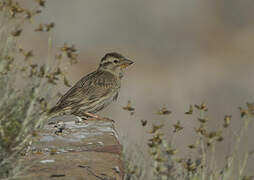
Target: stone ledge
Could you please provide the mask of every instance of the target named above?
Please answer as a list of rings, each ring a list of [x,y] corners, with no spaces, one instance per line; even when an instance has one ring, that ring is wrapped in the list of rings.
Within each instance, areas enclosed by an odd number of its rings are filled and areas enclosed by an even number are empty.
[[[27,155],[23,156],[23,160],[25,164],[29,165],[29,168],[22,173],[17,179],[31,180],[36,179],[66,179],[70,180],[74,179],[95,180],[101,179],[106,180],[122,180],[124,175],[123,171],[122,152],[122,147],[118,141],[118,137],[112,122],[101,120],[91,119],[77,124],[74,119],[69,118],[59,123],[46,125],[38,134],[35,138],[38,138],[38,142],[32,145]]]

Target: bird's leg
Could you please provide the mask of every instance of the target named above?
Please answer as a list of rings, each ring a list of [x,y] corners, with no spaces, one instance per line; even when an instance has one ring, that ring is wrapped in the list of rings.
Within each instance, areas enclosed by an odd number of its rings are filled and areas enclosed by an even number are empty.
[[[83,117],[77,116],[78,115],[74,116],[78,119],[75,120],[75,124],[76,122],[77,124],[82,122],[83,121]]]
[[[98,115],[87,112],[85,112],[84,115],[85,115],[92,118],[99,119],[104,119],[98,116]]]
[[[87,116],[85,117],[90,117],[95,119],[100,120],[112,122],[113,122],[115,121],[108,118],[102,117],[101,117],[95,114],[87,112],[84,112],[83,115]]]
[[[73,113],[74,115],[84,120],[87,120],[89,118],[102,119],[104,119],[94,114],[88,112],[84,112],[80,111],[78,112]]]
[[[95,114],[89,112],[85,112],[79,111],[80,112],[76,112],[74,115],[78,118],[78,120],[82,119],[83,120],[88,120],[88,118],[89,118],[105,121],[113,122],[115,121],[108,118],[102,117],[101,117]]]

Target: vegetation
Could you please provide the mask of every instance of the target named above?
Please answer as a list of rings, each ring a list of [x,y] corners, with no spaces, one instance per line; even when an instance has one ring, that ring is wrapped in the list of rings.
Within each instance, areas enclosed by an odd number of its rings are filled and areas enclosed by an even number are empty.
[[[77,54],[74,46],[69,47],[67,44],[60,48],[55,56],[53,55],[51,38],[49,36],[48,47],[48,56],[46,60],[39,60],[36,56],[37,47],[28,50],[23,48],[21,39],[24,25],[28,24],[30,28],[38,27],[33,30],[37,33],[48,33],[54,27],[55,23],[43,24],[39,24],[33,21],[35,16],[39,15],[42,11],[45,5],[45,0],[37,0],[22,4],[18,1],[10,0],[1,0],[0,5],[0,93],[0,178],[15,177],[23,166],[19,162],[19,156],[26,152],[23,151],[31,142],[31,138],[35,130],[40,127],[47,118],[48,104],[48,100],[57,95],[57,92],[52,93],[51,89],[58,85],[63,84],[70,87],[66,77],[66,73],[62,69],[77,62]]]
[[[19,160],[31,143],[32,137],[34,133],[47,119],[47,112],[49,108],[48,100],[60,93],[51,90],[56,86],[61,85],[70,86],[66,77],[66,72],[62,70],[67,68],[71,65],[77,63],[77,51],[74,46],[63,45],[55,55],[53,52],[51,38],[48,39],[48,56],[44,61],[39,61],[36,55],[37,49],[23,49],[21,39],[24,25],[28,24],[30,28],[34,29],[35,33],[49,33],[55,25],[53,22],[46,24],[40,24],[33,21],[33,18],[41,13],[46,3],[44,0],[31,0],[32,3],[21,4],[18,0],[1,0],[0,5],[0,119],[0,178],[8,178],[17,176],[23,167]],[[151,124],[145,120],[141,120],[141,124],[145,129],[148,125],[152,125],[148,135],[147,149],[141,151],[126,150],[126,180],[134,179],[185,180],[229,180],[234,179],[251,180],[253,176],[245,174],[247,163],[253,151],[244,152],[242,157],[239,152],[242,140],[246,137],[251,120],[254,114],[254,104],[247,103],[247,108],[240,108],[240,116],[242,125],[238,132],[229,131],[232,117],[229,115],[225,115],[224,120],[220,127],[216,129],[209,129],[207,125],[208,120],[207,113],[208,109],[205,103],[198,105],[190,106],[189,110],[185,112],[186,116],[193,117],[198,120],[199,125],[193,131],[196,135],[196,140],[194,144],[186,144],[189,150],[188,156],[181,157],[178,153],[174,140],[185,129],[179,120],[172,127],[172,136],[168,137],[163,134],[164,124]],[[223,165],[218,165],[217,161],[216,152],[219,144],[224,142],[227,133],[235,137],[230,154],[226,157]],[[164,107],[158,111],[158,115],[162,116],[166,116],[172,113]],[[134,114],[135,108],[131,107],[130,101],[124,109]],[[150,161],[146,160],[145,150],[149,153]]]
[[[199,104],[201,105],[190,106],[189,110],[185,112],[186,116],[194,117],[193,115],[197,114],[198,125],[193,132],[197,137],[194,144],[186,144],[185,146],[189,149],[190,153],[184,157],[182,157],[176,152],[178,151],[174,144],[174,140],[177,135],[180,135],[184,128],[179,120],[173,126],[173,133],[170,138],[163,135],[163,128],[164,124],[157,125],[153,124],[148,136],[150,137],[147,143],[147,151],[149,152],[150,162],[148,166],[142,155],[133,155],[133,150],[129,153],[127,149],[126,168],[126,180],[145,179],[172,180],[230,180],[234,179],[245,180],[251,180],[254,176],[245,175],[245,171],[249,158],[254,151],[240,152],[240,147],[247,136],[249,124],[253,118],[254,112],[254,104],[248,103],[246,109],[240,108],[240,117],[242,122],[242,126],[237,133],[230,130],[232,115],[225,115],[223,122],[218,129],[209,129],[207,125],[208,120],[207,113],[208,109],[205,103]],[[234,138],[230,154],[227,155],[223,164],[217,164],[218,158],[216,155],[219,143],[223,143],[226,136],[233,136]],[[168,115],[171,113],[164,105],[161,110],[158,111],[158,115]],[[141,124],[143,127],[147,126],[148,122],[142,119]]]

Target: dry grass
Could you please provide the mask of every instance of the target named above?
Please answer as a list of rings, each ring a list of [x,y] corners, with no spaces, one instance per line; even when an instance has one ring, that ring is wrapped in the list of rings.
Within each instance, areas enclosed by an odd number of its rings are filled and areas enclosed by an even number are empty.
[[[37,48],[29,50],[23,49],[19,40],[22,35],[24,24],[29,24],[31,29],[38,23],[33,21],[33,17],[38,15],[42,12],[45,5],[45,0],[30,1],[29,8],[13,0],[2,0],[0,3],[0,88],[0,172],[0,178],[9,178],[14,177],[20,172],[23,167],[19,162],[19,157],[25,153],[24,150],[31,142],[34,131],[42,125],[47,118],[47,112],[49,108],[48,101],[58,94],[51,91],[57,85],[62,84],[69,86],[65,72],[61,69],[66,68],[72,64],[77,62],[77,54],[74,46],[69,47],[66,43],[55,56],[52,52],[51,39],[49,36],[48,58],[42,62],[37,62],[35,53]],[[48,24],[39,24],[39,28],[35,28],[35,33],[48,33],[54,26],[53,22]]]
[[[55,96],[58,92],[52,93],[51,89],[60,84],[70,86],[66,78],[66,74],[62,69],[77,62],[77,55],[75,47],[65,44],[56,55],[52,53],[51,40],[49,37],[48,58],[44,61],[39,63],[35,61],[36,53],[36,48],[27,50],[20,47],[19,39],[22,35],[23,30],[22,28],[25,23],[29,24],[31,28],[35,25],[35,33],[47,33],[53,29],[55,24],[51,22],[47,24],[42,24],[32,21],[33,17],[39,15],[45,6],[45,0],[35,0],[29,8],[23,6],[16,1],[12,0],[1,0],[0,5],[0,114],[0,178],[9,178],[14,177],[19,174],[23,167],[19,162],[19,157],[26,152],[23,151],[30,144],[35,131],[40,127],[47,118],[47,112],[49,108],[48,100]],[[198,105],[190,106],[190,109],[184,114],[198,120],[199,126],[193,131],[197,138],[194,144],[186,144],[192,153],[186,157],[181,157],[177,152],[177,148],[174,143],[174,138],[182,134],[178,133],[185,130],[180,121],[173,125],[173,134],[170,139],[163,134],[163,124],[152,124],[148,135],[147,150],[149,153],[150,160],[146,160],[143,147],[130,145],[126,145],[135,149],[125,149],[126,161],[126,179],[130,180],[143,179],[159,179],[166,180],[170,179],[189,180],[228,180],[235,179],[248,180],[252,179],[252,175],[246,175],[245,171],[248,159],[253,152],[244,152],[243,157],[239,156],[239,150],[243,137],[247,136],[249,124],[254,114],[254,105],[248,103],[245,109],[240,108],[240,114],[243,124],[239,131],[231,135],[236,138],[232,145],[232,151],[228,155],[223,165],[218,166],[216,154],[217,145],[224,142],[225,134],[230,132],[231,116],[226,114],[224,121],[219,129],[210,129],[207,127],[208,117],[206,116],[208,109],[204,103]],[[163,107],[157,114],[162,116],[170,115],[170,111]],[[132,114],[135,109],[129,103],[125,110],[131,111]],[[146,121],[142,121],[141,125],[146,127],[151,124]],[[198,117],[194,116],[198,113]]]
[[[191,106],[185,115],[198,120],[198,127],[194,128],[193,134],[196,134],[196,139],[194,144],[186,144],[190,152],[187,156],[182,157],[178,153],[178,149],[175,145],[174,140],[177,136],[181,136],[181,132],[185,129],[180,121],[178,121],[172,126],[173,131],[172,135],[169,137],[164,136],[163,132],[164,124],[151,124],[152,127],[149,132],[148,137],[147,148],[143,148],[136,146],[136,148],[132,145],[125,146],[132,149],[125,150],[127,158],[126,159],[126,175],[125,179],[131,180],[142,179],[175,180],[230,180],[234,179],[245,180],[251,180],[254,175],[246,175],[245,171],[250,155],[253,153],[249,151],[244,152],[240,152],[241,143],[247,137],[249,124],[253,118],[254,112],[254,104],[247,103],[247,107],[244,109],[239,107],[242,125],[238,132],[233,132],[231,128],[232,115],[225,115],[224,120],[220,127],[215,129],[209,129],[207,123],[209,120],[207,116],[208,109],[205,103],[198,105]],[[231,152],[226,156],[223,164],[218,164],[218,158],[216,153],[218,146],[218,144],[223,143],[226,136],[230,136],[234,137],[234,142],[231,144],[232,148]],[[164,116],[170,114],[164,105],[158,112],[158,115]],[[150,160],[143,156],[144,149],[149,152]],[[143,120],[140,124],[145,127],[150,123]],[[142,152],[142,155],[138,153],[136,152]]]

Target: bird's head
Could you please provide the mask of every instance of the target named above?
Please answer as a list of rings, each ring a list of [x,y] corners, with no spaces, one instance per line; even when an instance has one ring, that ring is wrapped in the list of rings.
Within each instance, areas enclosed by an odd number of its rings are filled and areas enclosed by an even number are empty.
[[[113,53],[107,53],[101,60],[99,68],[101,70],[105,70],[110,71],[114,73],[122,73],[125,68],[134,63],[130,60],[126,58],[120,54],[115,52],[111,52]]]

